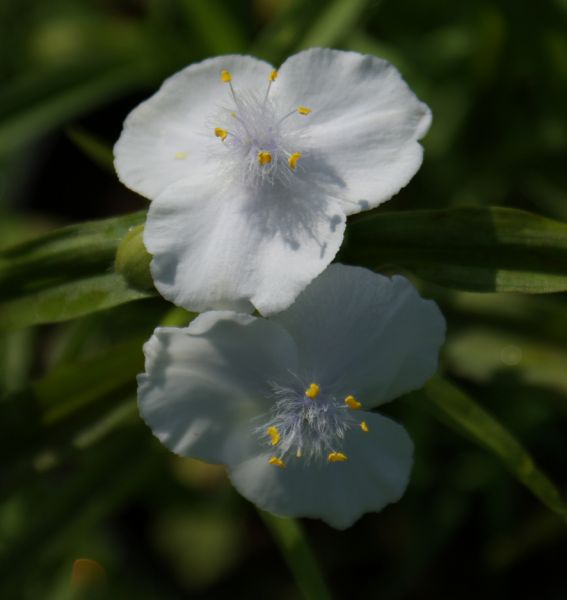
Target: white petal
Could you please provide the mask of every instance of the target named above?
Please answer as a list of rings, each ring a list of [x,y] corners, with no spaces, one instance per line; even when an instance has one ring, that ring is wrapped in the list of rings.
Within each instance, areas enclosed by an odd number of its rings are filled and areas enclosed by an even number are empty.
[[[153,256],[151,268],[156,287],[164,297],[190,310],[225,309],[249,311],[252,303],[262,314],[269,314],[286,308],[315,276],[321,273],[334,257],[342,241],[346,218],[338,202],[314,193],[308,188],[298,196],[290,196],[288,191],[273,184],[264,195],[254,194],[242,187],[233,189],[216,180],[201,183],[189,182],[171,186],[150,205],[144,236],[145,245]]]
[[[277,324],[245,315],[225,312],[209,312],[199,316],[186,329],[170,328],[158,328],[144,347],[146,358],[145,373],[139,376],[138,398],[141,415],[156,436],[169,448],[178,454],[195,457],[210,462],[226,463],[247,453],[246,445],[250,443],[258,444],[250,436],[251,426],[255,417],[269,410],[269,385],[282,369],[295,367],[297,358],[294,343],[285,331]]]
[[[365,420],[370,430],[366,433],[359,429],[353,429],[346,433],[344,451],[348,458],[347,462],[340,462],[308,465],[298,460],[289,461],[284,469],[267,464],[271,454],[264,454],[250,458],[241,463],[234,461],[229,465],[229,476],[240,493],[263,509],[286,517],[307,517],[320,518],[336,528],[343,529],[350,526],[365,513],[378,511],[388,504],[398,501],[407,487],[412,464],[413,445],[405,429],[390,419],[372,413],[360,412],[361,420]]]
[[[321,386],[338,393],[353,394],[367,408],[372,408],[422,386],[437,370],[438,353],[445,336],[445,321],[435,302],[422,299],[409,281],[400,275],[391,279],[362,268],[333,264],[307,288],[290,308],[273,318],[288,330],[297,343],[300,354],[300,369]]]
[[[127,118],[120,138],[115,147],[115,165],[119,178],[124,184],[140,194],[152,199],[172,184],[180,180],[201,178],[210,168],[210,149],[220,141],[214,136],[215,124],[209,121],[216,111],[233,105],[229,85],[220,80],[221,71],[227,69],[233,76],[233,85],[236,90],[265,87],[273,67],[267,63],[248,56],[229,55],[217,57],[194,64],[175,74],[165,81],[158,92],[134,109]]]
[[[396,68],[384,60],[372,56],[327,49],[311,49],[292,56],[281,67],[274,93],[283,109],[290,110],[303,104],[313,111],[304,118],[313,152],[319,152],[322,159],[343,182],[344,186],[340,191],[347,215],[376,206],[389,199],[407,184],[420,167],[422,160],[422,148],[417,141],[426,133],[431,121],[430,109],[418,99],[403,80]]]

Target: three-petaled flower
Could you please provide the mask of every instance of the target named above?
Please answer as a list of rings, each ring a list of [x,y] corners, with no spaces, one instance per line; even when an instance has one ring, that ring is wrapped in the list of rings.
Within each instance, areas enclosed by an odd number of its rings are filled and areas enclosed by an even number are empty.
[[[242,494],[262,508],[280,515],[318,517],[338,528],[348,527],[365,512],[376,511],[400,498],[407,485],[412,462],[412,442],[403,427],[370,410],[402,394],[421,387],[436,369],[439,348],[444,338],[445,322],[434,302],[422,299],[408,280],[400,276],[388,278],[360,268],[334,264],[315,280],[289,309],[267,320],[229,311],[214,311],[201,314],[186,329],[158,328],[145,346],[146,372],[139,376],[139,405],[142,416],[158,438],[175,453],[226,465],[232,482]]]
[[[131,112],[115,149],[118,176],[126,185],[152,200],[143,239],[153,258],[151,267],[155,285],[164,297],[190,310],[227,309],[249,312],[254,307],[267,316],[288,307],[305,287],[331,263],[343,239],[346,216],[380,205],[405,186],[421,165],[422,149],[418,141],[426,132],[431,120],[429,108],[418,100],[392,65],[376,57],[326,49],[311,49],[292,56],[277,71],[268,63],[246,56],[220,56],[190,66],[168,79],[156,94]]]

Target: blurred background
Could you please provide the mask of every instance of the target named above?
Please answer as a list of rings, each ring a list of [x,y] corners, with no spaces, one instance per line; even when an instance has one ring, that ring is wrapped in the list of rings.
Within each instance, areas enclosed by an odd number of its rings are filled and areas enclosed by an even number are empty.
[[[432,109],[435,121],[425,141],[425,164],[407,188],[380,210],[496,205],[521,208],[562,221],[567,220],[567,29],[567,2],[364,0],[0,0],[0,249],[62,225],[144,209],[146,201],[120,185],[112,169],[110,150],[129,111],[156,90],[164,78],[184,66],[219,53],[248,53],[278,64],[301,48],[323,45],[373,54],[392,61],[415,91]],[[66,323],[0,331],[0,407],[19,407],[4,414],[0,437],[0,597],[7,600],[67,598],[73,562],[82,556],[98,561],[106,573],[105,597],[146,599],[297,598],[302,597],[277,547],[255,509],[233,491],[222,469],[175,457],[162,448],[138,418],[135,403],[135,374],[142,370],[141,344],[172,307],[154,296]],[[459,598],[567,599],[564,571],[567,543],[565,524],[540,504],[491,455],[445,425],[426,406],[402,399],[385,410],[406,425],[416,444],[416,462],[411,484],[403,500],[378,514],[364,516],[353,528],[340,533],[317,521],[304,521],[306,534],[335,597],[389,600]],[[424,284],[421,292],[438,300],[450,323],[442,370],[518,436],[552,480],[567,486],[567,305],[564,295],[532,296],[456,292]]]

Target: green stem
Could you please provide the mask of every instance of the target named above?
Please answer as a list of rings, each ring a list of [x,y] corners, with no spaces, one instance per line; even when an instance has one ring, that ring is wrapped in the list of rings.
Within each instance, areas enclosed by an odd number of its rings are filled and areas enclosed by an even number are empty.
[[[331,600],[332,596],[329,591],[316,559],[307,541],[300,524],[292,519],[278,517],[259,510],[258,512],[284,557],[300,589],[307,600]]]

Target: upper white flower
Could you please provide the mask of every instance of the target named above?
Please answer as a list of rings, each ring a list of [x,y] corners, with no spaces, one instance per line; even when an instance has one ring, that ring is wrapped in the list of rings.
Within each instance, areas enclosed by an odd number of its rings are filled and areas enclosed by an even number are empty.
[[[139,376],[138,398],[141,414],[156,436],[175,453],[226,465],[231,479],[239,492],[262,508],[280,515],[318,517],[338,528],[348,527],[366,511],[376,511],[400,498],[407,485],[412,462],[412,442],[399,424],[370,410],[402,394],[421,387],[436,370],[439,348],[444,339],[445,322],[434,302],[421,299],[408,280],[398,275],[390,279],[360,268],[334,264],[318,277],[289,309],[267,320],[227,311],[214,311],[201,314],[186,329],[158,328],[145,346],[146,372]]]
[[[219,56],[188,67],[166,80],[159,91],[129,114],[115,149],[115,164],[120,179],[131,188],[152,200],[143,240],[153,257],[151,268],[156,288],[168,299],[190,310],[229,309],[249,312],[254,305],[262,314],[270,314],[288,307],[300,292],[332,261],[342,241],[346,216],[379,205],[400,190],[413,176],[422,162],[422,148],[418,142],[431,124],[429,108],[418,100],[391,64],[377,57],[326,49],[310,49],[288,58],[277,72],[267,63],[248,56]]]

